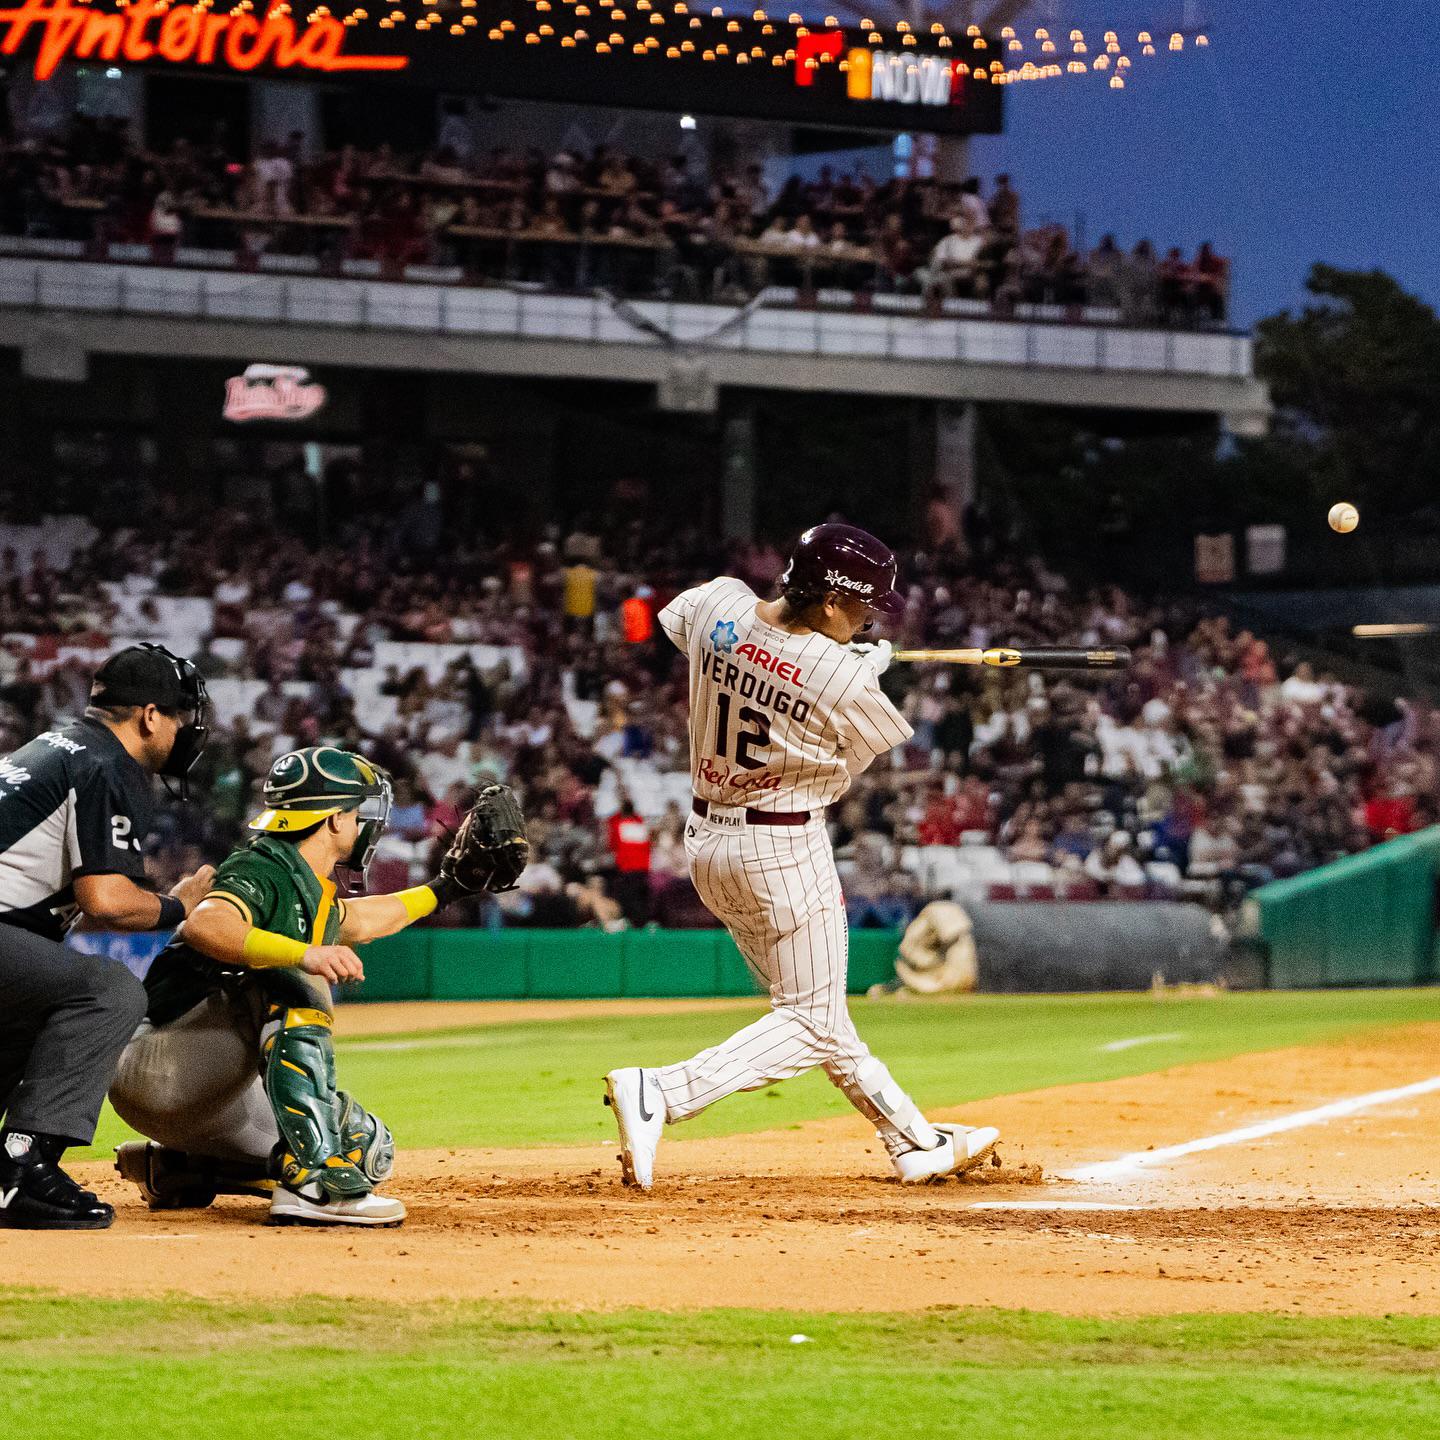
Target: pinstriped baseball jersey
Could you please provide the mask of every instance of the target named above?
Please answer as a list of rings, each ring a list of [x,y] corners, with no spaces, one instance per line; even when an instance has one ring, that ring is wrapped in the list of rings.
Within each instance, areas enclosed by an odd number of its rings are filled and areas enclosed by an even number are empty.
[[[691,767],[695,795],[714,804],[785,812],[822,809],[844,795],[852,780],[882,754],[908,739],[913,731],[880,689],[876,672],[866,659],[816,631],[799,636],[766,624],[756,616],[757,596],[743,580],[721,577],[678,595],[659,615],[664,632],[689,659]]]

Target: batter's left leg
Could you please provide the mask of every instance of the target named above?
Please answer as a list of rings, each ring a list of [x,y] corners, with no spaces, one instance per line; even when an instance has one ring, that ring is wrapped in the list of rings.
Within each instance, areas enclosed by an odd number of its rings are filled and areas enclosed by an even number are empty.
[[[688,1118],[729,1094],[762,1088],[820,1065],[853,1106],[873,1124],[902,1179],[925,1179],[971,1167],[992,1150],[999,1133],[960,1126],[932,1126],[859,1035],[847,1010],[848,924],[828,837],[818,826],[795,848],[769,835],[746,836],[745,879],[766,897],[768,913],[791,921],[785,930],[746,934],[732,923],[731,934],[756,973],[770,986],[773,1009],[767,1016],[689,1061],[650,1072],[671,1123]]]

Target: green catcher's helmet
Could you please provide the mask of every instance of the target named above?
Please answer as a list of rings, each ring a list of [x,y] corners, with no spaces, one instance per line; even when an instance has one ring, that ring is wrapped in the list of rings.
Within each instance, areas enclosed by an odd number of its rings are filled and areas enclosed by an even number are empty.
[[[368,866],[389,817],[393,792],[385,773],[358,754],[325,745],[284,753],[274,761],[261,789],[266,808],[250,822],[249,829],[287,837],[303,836],[332,815],[356,809],[361,824],[355,847],[342,863],[363,872]]]

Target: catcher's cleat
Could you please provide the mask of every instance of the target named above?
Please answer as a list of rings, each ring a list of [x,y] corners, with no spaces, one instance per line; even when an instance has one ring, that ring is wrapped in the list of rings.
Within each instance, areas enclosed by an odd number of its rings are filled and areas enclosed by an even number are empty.
[[[933,1127],[941,1137],[941,1144],[932,1149],[915,1149],[895,1157],[893,1163],[902,1183],[910,1184],[936,1180],[952,1175],[960,1175],[976,1167],[993,1152],[1000,1134],[994,1127],[969,1127],[951,1124],[938,1124]]]
[[[622,1147],[620,1157],[623,1184],[648,1191],[652,1188],[655,1155],[666,1118],[665,1104],[653,1079],[640,1068],[631,1067],[611,1071],[605,1078],[605,1104],[614,1110]]]
[[[279,1225],[395,1227],[406,1219],[406,1207],[399,1200],[370,1193],[343,1199],[311,1198],[285,1186],[277,1186],[271,1200],[270,1223]]]
[[[137,1186],[152,1211],[207,1208],[221,1194],[252,1196],[268,1199],[276,1186],[267,1164],[193,1155],[149,1142],[127,1142],[116,1148],[115,1170],[124,1178]]]
[[[115,1168],[122,1178],[136,1185],[152,1211],[179,1209],[204,1209],[216,1199],[216,1190],[188,1171],[187,1158],[180,1152],[167,1150],[151,1142],[126,1142],[115,1149]]]

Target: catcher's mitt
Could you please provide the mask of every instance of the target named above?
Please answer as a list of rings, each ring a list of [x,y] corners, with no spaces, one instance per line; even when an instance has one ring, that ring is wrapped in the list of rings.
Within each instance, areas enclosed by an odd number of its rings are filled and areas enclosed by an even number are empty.
[[[441,860],[438,882],[431,882],[443,904],[461,895],[506,891],[514,889],[529,860],[529,847],[522,813],[512,790],[504,784],[492,783],[483,786]]]

